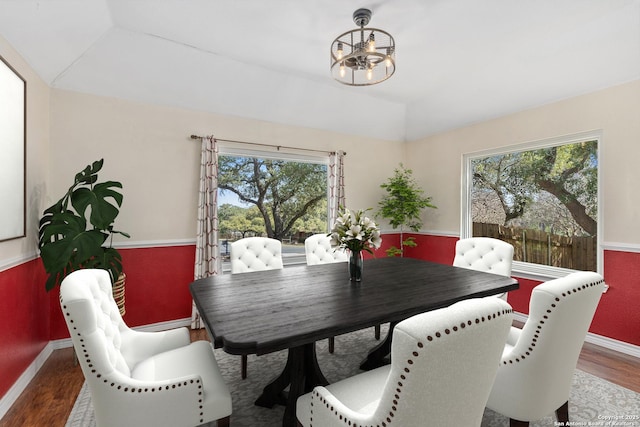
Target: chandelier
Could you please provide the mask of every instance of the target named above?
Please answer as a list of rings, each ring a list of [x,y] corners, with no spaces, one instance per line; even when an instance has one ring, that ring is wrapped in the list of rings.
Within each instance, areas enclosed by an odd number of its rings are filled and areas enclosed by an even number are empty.
[[[361,27],[344,33],[336,38],[331,45],[331,71],[333,78],[341,83],[352,86],[363,86],[377,84],[389,78],[395,71],[395,42],[392,36],[385,31],[373,28],[365,28],[371,18],[372,12],[368,9],[362,8],[354,11],[353,18],[356,25]]]

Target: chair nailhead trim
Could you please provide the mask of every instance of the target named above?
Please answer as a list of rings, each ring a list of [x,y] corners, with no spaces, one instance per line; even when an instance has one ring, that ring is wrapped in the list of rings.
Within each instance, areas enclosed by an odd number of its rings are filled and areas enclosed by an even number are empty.
[[[129,387],[125,385],[112,381],[106,375],[103,379],[103,375],[95,369],[91,369],[91,373],[95,374],[96,378],[101,379],[103,384],[120,391],[127,393],[152,393],[159,392],[163,390],[170,391],[183,387],[187,387],[193,384],[199,390],[198,395],[202,395],[202,388],[201,379],[192,379],[188,381],[183,381],[167,385],[163,387],[141,388]],[[61,295],[60,294],[59,298],[64,314],[70,325],[74,323],[70,313],[69,313]],[[90,356],[87,351],[84,344],[81,344],[83,355],[88,367],[92,368],[93,367]],[[203,408],[201,404],[199,407],[199,423],[202,424],[205,422],[204,417]],[[78,342],[83,343],[84,339],[81,333],[77,332],[74,334],[78,337]],[[73,331],[77,331],[77,327],[73,327]],[[199,399],[199,403],[202,403],[202,399]]]
[[[544,320],[540,320],[538,325],[536,327],[536,331],[533,336],[532,341],[529,346],[527,351],[523,354],[515,356],[509,359],[503,361],[503,365],[511,364],[515,361],[516,363],[521,360],[525,360],[527,356],[530,356],[540,336],[545,320],[549,319],[553,309],[557,308],[557,303],[561,301],[559,297],[554,298],[555,303],[551,303],[550,308],[545,311],[550,315],[543,315]],[[570,296],[572,292],[577,293],[582,290],[605,283],[603,279],[598,281],[589,283],[561,294],[563,298]]]
[[[396,392],[390,406],[390,410],[386,419],[380,421],[375,424],[369,424],[361,425],[354,423],[344,415],[337,413],[333,406],[314,389],[311,394],[310,411],[310,423],[309,427],[314,427],[314,399],[318,399],[322,405],[335,415],[338,420],[343,422],[346,426],[359,427],[384,427],[393,426],[392,422],[397,411],[397,407],[400,402],[404,381],[406,381],[410,373],[409,367],[405,366],[400,375],[400,379],[397,382]],[[490,314],[484,317],[474,319],[475,323],[470,320],[466,321],[468,326],[482,323],[513,312],[513,309],[506,309]],[[445,329],[445,335],[436,330],[435,334],[435,338],[429,334],[425,339],[430,342],[437,338],[445,337],[459,330],[456,326]],[[415,346],[419,349],[423,349],[425,345],[422,341],[418,341]],[[415,358],[420,357],[420,352],[415,350],[410,354]],[[414,359],[410,358],[405,362],[409,365],[414,364]],[[460,324],[461,329],[465,329],[465,323]]]

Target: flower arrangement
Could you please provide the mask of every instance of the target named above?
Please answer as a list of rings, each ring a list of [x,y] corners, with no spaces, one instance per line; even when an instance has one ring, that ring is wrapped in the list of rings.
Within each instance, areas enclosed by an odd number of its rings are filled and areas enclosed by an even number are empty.
[[[353,252],[367,251],[372,254],[374,249],[380,248],[382,241],[379,229],[375,222],[365,215],[365,210],[359,210],[355,212],[344,208],[337,217],[330,234],[332,247],[339,247],[348,249]]]

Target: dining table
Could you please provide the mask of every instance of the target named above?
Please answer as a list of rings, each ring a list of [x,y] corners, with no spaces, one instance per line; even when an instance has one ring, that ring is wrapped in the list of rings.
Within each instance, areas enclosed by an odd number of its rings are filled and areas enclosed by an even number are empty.
[[[288,350],[287,361],[283,371],[264,387],[254,404],[266,407],[282,404],[286,406],[282,426],[296,427],[296,401],[299,396],[312,390],[315,386],[328,384],[318,364],[315,347],[316,341],[387,323],[391,324],[387,338],[376,348],[371,351],[360,368],[370,369],[384,364],[390,349],[393,325],[416,314],[445,307],[465,299],[486,297],[518,289],[518,280],[504,276],[406,257],[386,257],[365,259],[362,280],[357,282],[350,281],[346,262],[311,265],[295,265],[279,269],[237,274],[216,275],[194,281],[190,285],[191,294],[214,347],[235,355],[264,354],[284,350]]]

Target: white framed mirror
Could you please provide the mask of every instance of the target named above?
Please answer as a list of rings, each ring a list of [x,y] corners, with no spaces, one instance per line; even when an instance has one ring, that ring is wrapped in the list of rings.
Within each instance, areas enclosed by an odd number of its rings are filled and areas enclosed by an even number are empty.
[[[26,237],[26,81],[0,55],[0,241]]]

